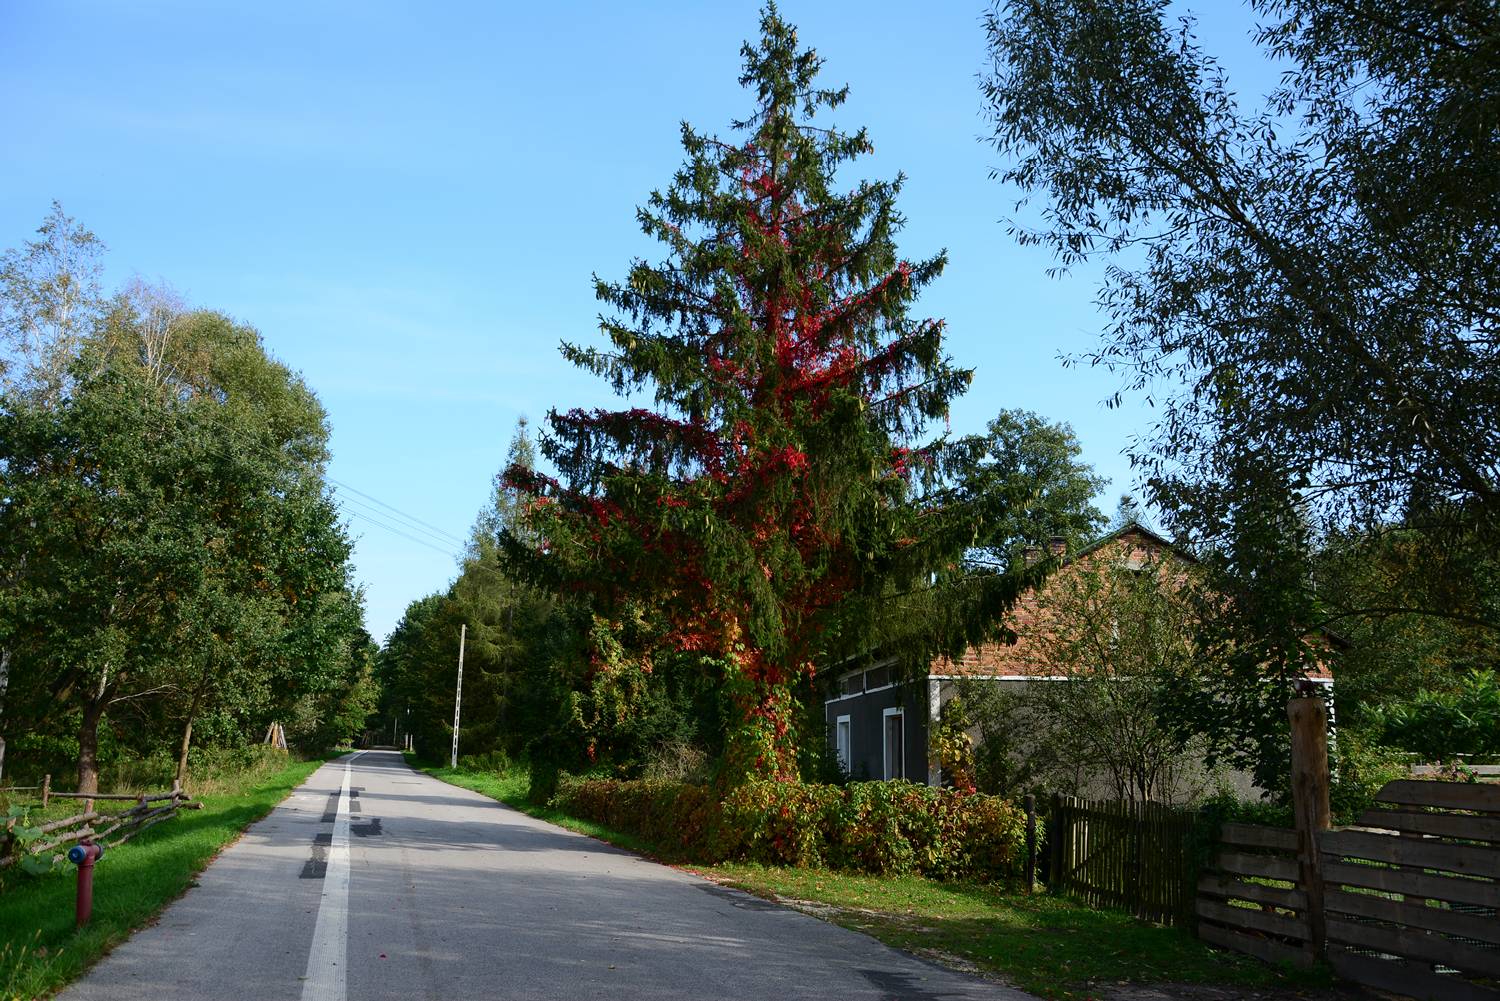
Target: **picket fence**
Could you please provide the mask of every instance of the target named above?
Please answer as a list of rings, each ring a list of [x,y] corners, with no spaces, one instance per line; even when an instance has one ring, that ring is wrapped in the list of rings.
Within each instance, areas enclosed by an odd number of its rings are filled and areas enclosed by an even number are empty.
[[[1080,898],[1091,905],[1124,909],[1144,919],[1166,924],[1179,924],[1191,919],[1193,900],[1193,837],[1198,818],[1195,812],[1152,802],[1094,801],[1058,796],[1052,800],[1048,831],[1048,885],[1051,890]]]

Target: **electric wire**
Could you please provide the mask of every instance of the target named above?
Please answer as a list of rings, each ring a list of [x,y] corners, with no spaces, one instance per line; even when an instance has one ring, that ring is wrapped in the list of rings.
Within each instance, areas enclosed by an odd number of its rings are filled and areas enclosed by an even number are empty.
[[[403,511],[373,496],[331,476],[326,476],[327,481],[341,488],[366,499],[398,515],[405,520],[448,539],[460,545],[465,544],[465,540]]]
[[[319,479],[338,488],[332,492],[340,505],[359,504],[365,511],[343,507],[344,511],[351,516],[454,559],[462,567],[472,566],[492,574],[501,579],[509,579],[500,571],[468,558],[461,552],[447,547],[451,544],[466,548],[466,541],[353,486],[328,475],[324,471]],[[216,422],[215,430],[246,445],[256,449],[264,449],[266,443],[232,425]],[[344,490],[369,500],[390,512],[379,511],[351,498],[339,496],[339,490]],[[437,541],[431,542],[407,533],[406,529],[421,533]],[[395,522],[398,528],[379,520],[367,511]],[[129,412],[122,403],[116,407],[122,413]],[[228,451],[220,451],[221,455],[229,457]],[[160,430],[167,430],[166,424]]]
[[[423,529],[418,526],[408,524],[379,509],[350,497],[335,493],[338,501],[341,505],[351,505],[350,513],[355,513],[355,508],[368,517],[378,518],[393,521],[401,528],[416,532],[446,549],[451,549],[457,540],[450,536],[440,536],[435,532]]]
[[[459,558],[455,553],[426,540],[409,534],[393,526],[380,521],[370,514],[360,511],[347,511],[349,515],[360,522],[376,526],[410,541],[416,544],[424,546],[434,551],[453,558]]]

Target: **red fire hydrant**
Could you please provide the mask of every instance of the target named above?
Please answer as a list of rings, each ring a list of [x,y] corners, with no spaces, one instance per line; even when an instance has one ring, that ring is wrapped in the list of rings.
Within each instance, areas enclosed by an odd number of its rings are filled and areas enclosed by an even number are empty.
[[[76,927],[81,928],[87,924],[91,916],[92,904],[92,878],[94,865],[104,855],[104,847],[85,840],[71,848],[68,853],[69,860],[78,866],[76,906]]]

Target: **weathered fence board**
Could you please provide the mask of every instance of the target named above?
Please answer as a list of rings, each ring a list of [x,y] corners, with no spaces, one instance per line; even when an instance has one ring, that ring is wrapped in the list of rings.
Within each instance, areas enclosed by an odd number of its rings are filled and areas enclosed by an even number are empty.
[[[1145,919],[1166,923],[1189,921],[1194,893],[1190,842],[1196,818],[1193,813],[1154,803],[1085,801],[1069,797],[1054,797],[1049,827],[1049,886],[1099,905],[1127,909]]]
[[[1474,985],[1455,975],[1438,974],[1426,967],[1399,960],[1374,958],[1336,946],[1329,946],[1326,953],[1328,961],[1338,975],[1353,981],[1408,995],[1421,1001],[1500,1001],[1500,990]]]
[[[1406,779],[1389,782],[1376,796],[1377,802],[1391,803],[1440,809],[1453,809],[1479,812],[1500,813],[1500,783],[1484,783],[1444,782]]]
[[[1276,939],[1255,936],[1210,924],[1203,924],[1198,927],[1198,937],[1211,944],[1253,956],[1271,963],[1285,963],[1305,968],[1313,964],[1313,957],[1306,949],[1286,944]]]
[[[1327,723],[1319,699],[1292,699],[1295,831],[1256,830],[1245,825],[1225,825],[1217,862],[1221,871],[1198,880],[1199,936],[1206,941],[1268,960],[1325,955],[1339,975],[1366,985],[1435,1001],[1500,1001],[1500,850],[1500,785],[1408,780],[1389,782],[1375,797],[1381,806],[1363,812],[1358,829],[1331,829],[1326,806],[1327,752],[1317,749]],[[1288,880],[1296,889],[1271,892],[1225,874]]]
[[[1258,931],[1290,938],[1306,939],[1306,922],[1295,916],[1251,907],[1237,907],[1230,904],[1199,897],[1196,907],[1197,916],[1238,928]]]
[[[1358,826],[1379,828],[1414,834],[1473,841],[1500,842],[1500,819],[1469,814],[1420,813],[1376,808],[1363,811],[1357,821]]]
[[[118,835],[109,845],[120,845],[157,823],[173,816],[181,809],[201,809],[203,803],[189,800],[187,794],[175,787],[171,792],[159,795],[113,796],[109,798],[134,800],[135,805],[118,813],[102,813],[89,809],[82,813],[45,823],[34,830],[41,839],[19,843],[14,834],[16,818],[10,818],[0,830],[0,869],[10,866],[29,856],[45,856],[70,843],[90,841],[102,843],[112,835]],[[82,798],[70,793],[68,798]]]
[[[1480,915],[1365,893],[1355,893],[1330,889],[1324,898],[1327,911],[1373,919],[1424,930],[1435,931],[1500,946],[1500,921],[1491,915]]]
[[[1300,910],[1307,906],[1306,894],[1299,889],[1276,887],[1258,883],[1251,883],[1216,874],[1207,874],[1200,877],[1197,890],[1202,895],[1224,898],[1233,898],[1285,909]]]
[[[1329,939],[1343,946],[1367,949],[1403,958],[1435,963],[1484,977],[1500,977],[1500,952],[1470,945],[1419,930],[1350,921],[1334,916],[1327,921]]]
[[[1362,820],[1392,821],[1390,828],[1404,833],[1346,830],[1318,832],[1318,844],[1323,854],[1322,877],[1327,889],[1327,952],[1349,977],[1372,986],[1406,991],[1422,998],[1500,998],[1500,993],[1475,979],[1500,979],[1500,925],[1496,910],[1500,905],[1500,848],[1476,843],[1475,833],[1490,834],[1491,818],[1447,811],[1475,811],[1500,806],[1500,787],[1448,782],[1400,780],[1389,784],[1377,795],[1377,800],[1415,808],[1397,817],[1379,817],[1379,811],[1367,811]],[[1387,896],[1345,892],[1339,886],[1366,887],[1383,891]]]
[[[1488,878],[1500,877],[1500,849],[1448,843],[1443,841],[1408,837],[1365,831],[1336,830],[1319,833],[1318,844],[1326,856],[1349,857]]]
[[[51,798],[58,798],[106,801],[154,802],[174,798],[175,793],[167,793],[145,796],[134,794],[111,794],[51,791]]]
[[[1311,931],[1308,918],[1309,901],[1305,890],[1297,886],[1300,870],[1296,856],[1297,842],[1295,831],[1264,826],[1232,823],[1221,826],[1221,844],[1251,851],[1221,850],[1214,859],[1214,871],[1200,877],[1196,913],[1199,918],[1198,934],[1203,940],[1269,961],[1311,965],[1314,954],[1310,947]],[[1277,887],[1249,880],[1273,879],[1290,885]]]
[[[1296,882],[1299,874],[1298,866],[1295,860],[1266,855],[1259,855],[1236,852],[1220,852],[1215,859],[1216,868],[1236,875]]]
[[[1384,892],[1500,909],[1500,883],[1430,874],[1378,866],[1328,862],[1323,865],[1323,881],[1329,887],[1344,885],[1379,890]]]
[[[1242,823],[1226,823],[1221,826],[1220,842],[1227,845],[1274,849],[1284,851],[1295,851],[1297,846],[1295,831],[1288,829]]]

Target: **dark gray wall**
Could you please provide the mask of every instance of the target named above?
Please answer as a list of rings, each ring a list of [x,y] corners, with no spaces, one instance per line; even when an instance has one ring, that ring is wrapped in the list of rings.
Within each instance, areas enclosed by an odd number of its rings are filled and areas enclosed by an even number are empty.
[[[830,749],[834,747],[836,719],[848,714],[851,726],[851,776],[857,780],[883,779],[883,711],[888,708],[904,708],[906,778],[924,784],[928,777],[927,687],[925,681],[917,681],[870,692],[845,696],[825,704],[825,718]]]

